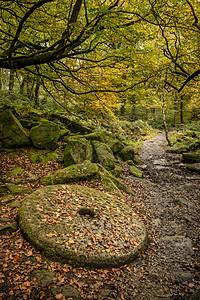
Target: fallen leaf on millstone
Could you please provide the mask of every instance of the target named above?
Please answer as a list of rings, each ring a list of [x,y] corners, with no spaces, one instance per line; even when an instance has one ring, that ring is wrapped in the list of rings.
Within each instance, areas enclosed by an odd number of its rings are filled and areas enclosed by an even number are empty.
[[[69,237],[68,243],[70,244],[74,244],[75,243],[74,240],[73,240],[70,238]]]
[[[60,299],[65,299],[64,295],[60,293],[61,294],[58,294],[54,297],[59,300]]]
[[[55,233],[50,233],[45,235],[48,237],[58,236],[57,235],[56,233]]]

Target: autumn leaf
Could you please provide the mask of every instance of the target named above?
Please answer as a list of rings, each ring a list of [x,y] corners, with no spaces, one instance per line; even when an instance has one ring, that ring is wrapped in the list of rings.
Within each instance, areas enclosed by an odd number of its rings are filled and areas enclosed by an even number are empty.
[[[68,243],[70,244],[74,244],[75,243],[74,240],[73,240],[70,238],[69,237]]]
[[[61,299],[65,299],[65,296],[61,293],[59,294],[58,294],[54,297],[59,300]]]
[[[58,236],[57,235],[56,233],[55,233],[50,233],[45,235],[48,237]]]

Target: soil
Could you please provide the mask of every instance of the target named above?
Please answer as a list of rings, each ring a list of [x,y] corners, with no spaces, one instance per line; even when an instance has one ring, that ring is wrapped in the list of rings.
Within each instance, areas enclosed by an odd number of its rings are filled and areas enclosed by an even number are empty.
[[[109,270],[76,268],[59,262],[53,262],[43,256],[26,241],[19,230],[10,236],[2,236],[1,240],[0,265],[0,299],[65,299],[61,292],[53,293],[56,287],[60,287],[67,284],[75,289],[83,299],[123,299],[127,300],[182,299],[191,295],[200,288],[200,239],[199,235],[200,231],[199,215],[200,209],[199,189],[200,185],[200,175],[187,170],[181,162],[181,155],[177,154],[167,153],[163,145],[165,141],[165,136],[161,134],[156,137],[145,142],[141,151],[140,156],[142,163],[139,167],[143,172],[143,179],[137,179],[131,175],[125,166],[124,181],[137,195],[124,195],[124,200],[143,220],[148,230],[149,242],[147,250],[140,255],[137,260],[130,264],[119,268],[113,268]],[[35,277],[30,276],[38,270],[44,270],[54,272],[54,277],[46,281],[45,285],[40,285]],[[3,204],[2,211],[3,217],[15,218],[17,211],[17,207],[12,209]],[[40,171],[43,175],[58,168],[58,165],[48,163],[46,170],[43,164]],[[83,182],[87,186],[102,189],[102,186],[91,182]],[[6,162],[7,157],[5,153],[1,158]],[[33,188],[38,188],[40,184],[33,184]],[[38,165],[34,165],[38,176]],[[66,299],[73,299],[73,293],[71,297],[66,297]],[[19,196],[15,200],[22,200]],[[9,164],[17,163],[9,161]],[[29,169],[32,169],[29,162]]]

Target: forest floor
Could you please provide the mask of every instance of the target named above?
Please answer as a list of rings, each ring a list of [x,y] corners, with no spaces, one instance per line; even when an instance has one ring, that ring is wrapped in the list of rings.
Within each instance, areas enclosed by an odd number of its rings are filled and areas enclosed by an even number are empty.
[[[200,175],[187,170],[181,162],[181,155],[166,153],[164,146],[165,138],[162,133],[156,137],[144,142],[139,156],[142,162],[140,166],[144,175],[144,179],[137,179],[129,174],[128,169],[123,173],[124,181],[137,195],[124,195],[124,200],[143,220],[148,230],[149,240],[148,248],[137,260],[130,264],[119,268],[113,268],[109,270],[90,270],[83,268],[78,268],[58,262],[53,262],[43,256],[26,241],[21,234],[19,229],[10,236],[0,236],[0,299],[80,299],[75,292],[76,290],[83,299],[118,299],[127,300],[184,299],[200,288],[200,224],[199,220],[200,206],[199,192],[200,182]],[[23,166],[26,170],[38,175],[43,176],[62,167],[56,163],[39,164],[35,165],[31,164],[26,155],[16,156],[11,157],[5,152],[0,156],[4,174],[8,171],[9,166]],[[2,200],[1,207],[1,217],[16,218],[17,208],[11,207],[9,201]],[[46,270],[46,279],[38,283],[34,272]],[[71,296],[64,297],[64,292],[60,289],[63,285],[71,287]],[[91,182],[84,182],[85,185],[101,189],[101,186]],[[39,188],[39,183],[31,184],[34,189]],[[15,200],[21,200],[22,196],[15,196]]]

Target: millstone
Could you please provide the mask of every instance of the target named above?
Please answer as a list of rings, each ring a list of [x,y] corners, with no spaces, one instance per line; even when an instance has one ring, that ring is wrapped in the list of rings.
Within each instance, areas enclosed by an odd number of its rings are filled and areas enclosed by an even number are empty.
[[[139,253],[146,248],[147,240],[147,233],[146,228],[139,216],[132,211],[127,205],[115,197],[103,192],[83,186],[73,185],[57,185],[53,186],[48,186],[38,190],[25,198],[19,210],[19,225],[22,231],[29,241],[33,243],[38,248],[43,251],[45,255],[53,257],[55,259],[60,259],[65,262],[96,267],[114,267],[126,264],[138,257]]]

